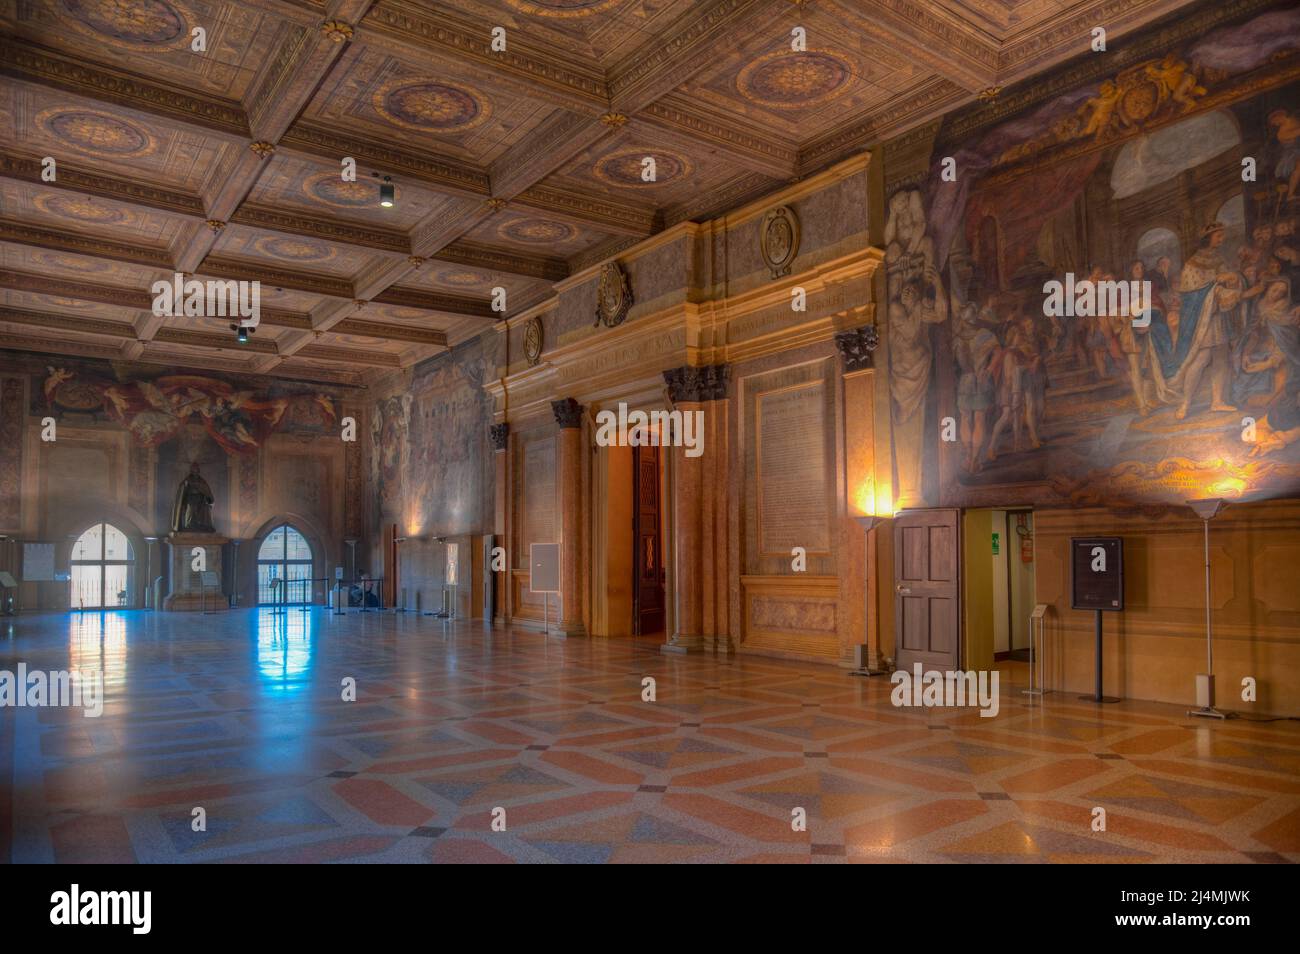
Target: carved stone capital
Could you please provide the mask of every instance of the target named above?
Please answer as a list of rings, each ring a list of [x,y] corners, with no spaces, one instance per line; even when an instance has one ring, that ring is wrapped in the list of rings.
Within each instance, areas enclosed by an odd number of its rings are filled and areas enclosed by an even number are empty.
[[[726,399],[730,372],[729,365],[695,366],[690,365],[664,371],[663,376],[669,390],[670,399],[673,404],[684,403],[697,403]]]
[[[489,426],[489,435],[494,451],[505,451],[507,447],[509,432],[509,424],[505,422],[494,424]]]
[[[551,404],[557,425],[562,429],[577,428],[581,426],[585,408],[574,399],[570,398],[550,402]]]
[[[879,342],[877,328],[873,325],[866,325],[849,331],[840,332],[835,335],[836,344],[843,362],[845,373],[873,368],[873,353]]]

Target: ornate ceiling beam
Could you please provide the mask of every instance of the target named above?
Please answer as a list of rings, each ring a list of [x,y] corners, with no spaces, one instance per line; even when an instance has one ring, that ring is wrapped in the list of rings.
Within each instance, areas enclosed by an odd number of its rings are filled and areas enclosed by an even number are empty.
[[[152,340],[158,344],[179,344],[194,347],[265,354],[277,354],[276,342],[251,335],[246,342],[240,343],[229,333],[224,334],[169,326],[159,328]]]
[[[144,112],[203,133],[247,141],[249,134],[247,117],[238,103],[176,87],[103,65],[92,65],[35,44],[0,35],[0,74],[16,80],[53,88],[115,106]]]
[[[1133,0],[1126,2],[1111,0],[1094,0],[1085,7],[1063,12],[1055,16],[1049,28],[1031,30],[1022,36],[1009,37],[998,51],[998,84],[1005,86],[1033,74],[1037,74],[1090,49],[1091,30],[1098,25],[1106,27],[1108,43],[1180,8],[1190,4],[1193,0]],[[1248,12],[1247,7],[1262,8],[1266,3],[1237,3],[1238,10],[1233,12],[1233,16]]]
[[[167,269],[172,269],[172,257],[168,249],[118,242],[103,238],[36,226],[26,223],[8,219],[0,219],[0,241],[146,266]]]
[[[382,322],[359,318],[348,318],[339,322],[330,330],[340,334],[361,336],[390,341],[397,341],[442,347],[447,346],[447,338],[444,331],[388,322]]]
[[[624,65],[610,72],[608,83],[610,109],[630,114],[641,110],[679,86],[706,67],[717,63],[720,51],[734,47],[737,36],[747,35],[786,14],[790,8],[789,0],[703,0],[661,37],[638,52]]]
[[[357,159],[358,166],[366,166],[391,175],[400,182],[403,178],[427,185],[447,194],[471,198],[488,197],[490,190],[488,174],[465,163],[428,153],[410,153],[387,144],[338,132],[319,124],[301,120],[292,125],[279,142],[279,148],[298,154],[336,169],[344,156]]]
[[[151,184],[85,170],[63,161],[59,161],[56,182],[44,182],[41,177],[41,162],[37,159],[24,157],[9,153],[0,153],[0,177],[41,187],[65,190],[83,195],[105,198],[146,209],[199,218],[205,217],[203,202],[199,196],[176,191]]]
[[[429,257],[437,261],[451,263],[549,282],[557,282],[569,276],[570,270],[567,263],[562,259],[526,256],[509,249],[503,249],[457,240],[445,246]]]
[[[317,344],[309,344],[294,352],[300,357],[306,359],[322,360],[347,364],[359,364],[376,367],[396,368],[401,366],[401,358],[399,354],[384,352],[374,352],[358,349]]]
[[[273,287],[293,289],[349,301],[354,300],[353,283],[345,279],[291,270],[257,262],[210,254],[194,271],[198,274],[215,278],[254,281]]]
[[[875,142],[902,134],[927,122],[974,98],[966,89],[942,77],[928,77],[919,85],[892,98],[889,105],[855,121],[846,122],[804,145],[799,154],[799,174],[808,175],[853,153],[861,152]]]
[[[5,307],[0,307],[0,323],[6,323],[47,329],[56,329],[97,336],[132,340],[136,340],[136,332],[133,323],[106,319],[63,315]]]
[[[979,92],[995,84],[998,77],[998,49],[996,43],[980,30],[934,3],[923,0],[871,0],[868,20],[876,32],[875,37],[889,44],[897,53],[971,92]],[[850,14],[860,17],[864,14],[861,5],[847,0],[831,0]]]
[[[229,223],[278,232],[298,237],[318,239],[333,243],[359,247],[371,252],[389,252],[404,255],[411,254],[410,238],[402,232],[328,218],[315,217],[296,211],[286,211],[277,207],[245,202],[229,219]]]
[[[626,117],[607,113],[607,119],[596,120],[588,116],[565,111],[556,111],[540,128],[505,152],[488,170],[493,197],[509,199],[530,186],[539,182],[614,131],[626,121]]]
[[[499,316],[491,309],[489,301],[447,295],[401,286],[393,286],[375,296],[372,301],[379,303],[426,310],[448,315],[477,317],[495,319]]]
[[[353,34],[355,25],[371,7],[373,0],[334,0],[329,5],[329,18],[322,23],[291,28],[288,36],[268,62],[246,100],[250,130],[254,139],[277,142],[304,108],[336,62]]]
[[[648,106],[631,119],[630,128],[651,141],[674,139],[686,145],[724,151],[728,159],[751,171],[762,173],[774,179],[785,180],[794,177],[798,170],[798,149],[796,144],[783,141],[767,132],[749,131],[709,113],[684,98],[669,96]]]
[[[594,66],[576,63],[572,54],[542,46],[531,40],[523,27],[509,35],[506,52],[492,52],[489,45],[489,22],[464,20],[447,8],[400,0],[386,0],[370,9],[358,28],[357,40],[397,54],[417,63],[442,65],[465,72],[467,66],[527,97],[596,117],[607,110],[609,98],[604,73]]]
[[[152,314],[153,296],[147,291],[66,279],[8,269],[0,269],[0,288],[112,305]],[[266,324],[296,329],[307,329],[311,327],[309,315],[263,307],[261,311],[261,321]]]
[[[546,217],[613,234],[647,237],[658,230],[659,217],[653,208],[637,206],[606,197],[592,191],[573,191],[543,184],[537,184],[523,191],[510,201],[509,208],[517,210],[523,208],[544,214]]]

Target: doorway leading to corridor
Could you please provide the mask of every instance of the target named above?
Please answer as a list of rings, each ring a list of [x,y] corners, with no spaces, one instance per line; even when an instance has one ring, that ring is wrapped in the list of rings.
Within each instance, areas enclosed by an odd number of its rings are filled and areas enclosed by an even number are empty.
[[[963,609],[968,668],[995,668],[999,662],[1013,661],[1028,662],[1030,642],[1030,616],[1035,605],[1034,546],[1034,521],[1030,509],[981,509],[966,511],[963,516],[963,573],[965,596]]]

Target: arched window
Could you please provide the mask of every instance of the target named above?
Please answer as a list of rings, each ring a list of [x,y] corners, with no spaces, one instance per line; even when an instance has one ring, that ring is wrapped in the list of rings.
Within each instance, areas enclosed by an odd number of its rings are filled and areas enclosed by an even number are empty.
[[[73,609],[100,609],[129,607],[132,602],[134,555],[129,539],[122,531],[109,523],[97,523],[81,534],[74,543],[71,556],[70,604]]]
[[[272,580],[292,581],[311,578],[313,557],[309,543],[301,533],[288,524],[283,524],[271,531],[262,542],[258,554],[258,602],[263,604],[278,603],[282,600],[291,603],[305,603],[310,601],[310,585],[288,585],[283,595],[279,591],[279,586],[272,586]]]

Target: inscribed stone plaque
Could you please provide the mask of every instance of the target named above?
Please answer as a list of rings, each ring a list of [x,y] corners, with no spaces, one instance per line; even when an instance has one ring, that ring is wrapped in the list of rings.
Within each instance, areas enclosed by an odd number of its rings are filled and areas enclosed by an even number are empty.
[[[830,531],[827,511],[825,447],[824,442],[824,384],[817,381],[758,395],[757,407],[757,442],[758,514],[760,549],[766,555],[789,555],[793,547],[800,546],[810,553],[830,551]]]
[[[555,516],[555,442],[549,439],[532,442],[526,446],[524,466],[524,546],[534,543],[552,542],[557,539]]]

